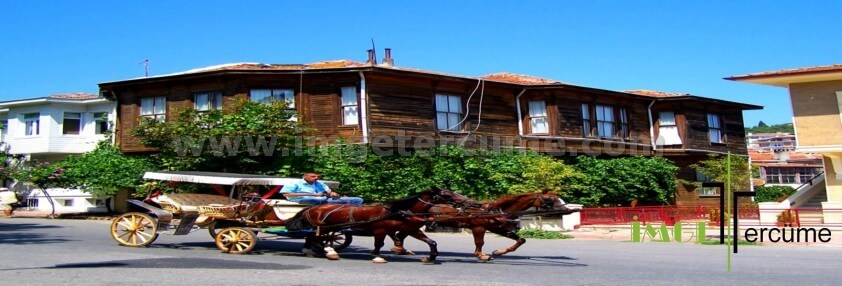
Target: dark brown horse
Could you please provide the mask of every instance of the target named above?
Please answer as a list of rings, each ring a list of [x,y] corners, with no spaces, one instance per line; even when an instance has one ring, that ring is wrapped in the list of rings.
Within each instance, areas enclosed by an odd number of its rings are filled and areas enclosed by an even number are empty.
[[[447,207],[438,207],[432,209],[438,212],[438,225],[471,229],[476,247],[474,253],[479,259],[485,261],[493,259],[481,251],[484,244],[484,234],[488,231],[515,240],[515,244],[507,248],[496,250],[491,254],[499,256],[516,250],[527,241],[516,234],[519,228],[517,219],[527,210],[534,208],[538,210],[551,211],[557,215],[575,212],[575,210],[568,209],[560,198],[554,193],[545,190],[541,192],[504,196],[493,201],[480,205],[467,200],[457,204],[451,204]],[[403,246],[403,242],[408,234],[398,233],[393,238],[396,247],[391,250],[399,254],[411,254]]]
[[[411,236],[428,244],[430,248],[430,255],[421,261],[427,263],[434,262],[438,254],[436,242],[428,237],[420,230],[426,223],[426,218],[419,214],[429,213],[431,207],[437,204],[453,203],[453,196],[436,188],[407,197],[403,199],[394,201],[384,206],[364,206],[358,207],[339,204],[325,204],[312,207],[302,211],[295,217],[301,217],[306,227],[313,227],[319,232],[351,228],[368,235],[372,235],[375,241],[372,253],[375,262],[381,263],[386,261],[380,255],[380,251],[384,244],[384,240],[387,235],[394,236],[397,231],[403,234],[403,238]]]

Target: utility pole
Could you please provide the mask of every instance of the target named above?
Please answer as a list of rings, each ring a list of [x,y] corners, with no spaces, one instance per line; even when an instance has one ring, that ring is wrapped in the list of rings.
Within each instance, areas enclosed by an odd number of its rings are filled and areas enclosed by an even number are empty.
[[[145,59],[145,60],[139,63],[140,64],[144,64],[145,77],[148,77],[149,73],[148,74],[149,59]]]

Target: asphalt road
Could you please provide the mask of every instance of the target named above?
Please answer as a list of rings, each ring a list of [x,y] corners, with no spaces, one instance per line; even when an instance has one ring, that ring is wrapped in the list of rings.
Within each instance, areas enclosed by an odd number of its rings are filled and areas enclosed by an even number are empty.
[[[427,253],[426,245],[408,238],[408,247],[417,252],[417,256],[394,256],[389,253],[390,243],[384,248],[389,264],[373,264],[368,254],[373,244],[371,238],[355,237],[353,245],[340,253],[343,258],[337,261],[305,257],[299,253],[302,241],[261,235],[262,240],[251,254],[235,255],[220,253],[204,229],[182,236],[164,235],[148,248],[119,247],[110,237],[108,221],[16,219],[0,219],[0,276],[4,285],[232,285],[532,285],[810,285],[838,285],[842,279],[842,248],[789,246],[742,246],[739,254],[732,256],[732,272],[726,272],[727,249],[722,246],[668,243],[637,243],[601,240],[530,240],[518,251],[489,262],[479,262],[471,253],[473,245],[471,236],[460,234],[431,234],[432,238],[438,241],[441,254],[438,265],[425,265],[418,260]],[[485,252],[511,245],[511,240],[491,235],[486,241]]]

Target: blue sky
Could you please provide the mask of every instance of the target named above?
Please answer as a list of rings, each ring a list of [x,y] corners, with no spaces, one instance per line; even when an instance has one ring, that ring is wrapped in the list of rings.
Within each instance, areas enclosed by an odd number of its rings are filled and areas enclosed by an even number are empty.
[[[373,37],[382,59],[382,48],[392,47],[396,65],[473,76],[503,71],[540,76],[579,85],[615,90],[644,89],[687,93],[766,106],[764,110],[745,112],[746,124],[790,122],[792,116],[786,89],[725,81],[726,76],[779,69],[842,63],[842,39],[839,35],[841,3],[830,1],[382,1],[166,1],[7,1],[0,13],[0,100],[21,99],[68,92],[97,92],[97,83],[143,76],[142,60],[149,58],[151,76],[229,62],[304,63],[335,59],[364,61]]]

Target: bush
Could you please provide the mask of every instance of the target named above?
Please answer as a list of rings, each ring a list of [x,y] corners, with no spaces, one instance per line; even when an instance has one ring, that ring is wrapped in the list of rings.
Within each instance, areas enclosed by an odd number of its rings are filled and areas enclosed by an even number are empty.
[[[584,174],[584,181],[580,184],[587,187],[575,189],[570,200],[588,206],[605,206],[628,205],[632,200],[637,199],[644,204],[668,204],[673,200],[675,189],[675,175],[678,169],[672,162],[662,157],[646,157],[640,156],[609,159],[601,159],[585,156],[578,156],[574,168]]]
[[[558,232],[547,231],[539,229],[522,229],[517,232],[518,236],[523,238],[546,239],[569,239],[574,238],[573,236]]]
[[[756,202],[776,202],[781,201],[787,197],[795,193],[795,189],[789,186],[765,186],[755,186],[755,198]]]
[[[557,191],[563,198],[567,190],[577,188],[576,183],[584,177],[573,168],[562,161],[530,151],[519,151],[509,150],[502,152],[471,150],[456,146],[442,146],[433,149],[416,151],[405,155],[378,156],[368,147],[356,145],[332,145],[317,148],[316,154],[310,154],[309,161],[305,166],[323,174],[325,180],[341,181],[339,192],[350,195],[360,196],[368,200],[381,201],[401,198],[434,185],[453,190],[477,199],[490,199],[506,194],[533,192],[546,188]]]

